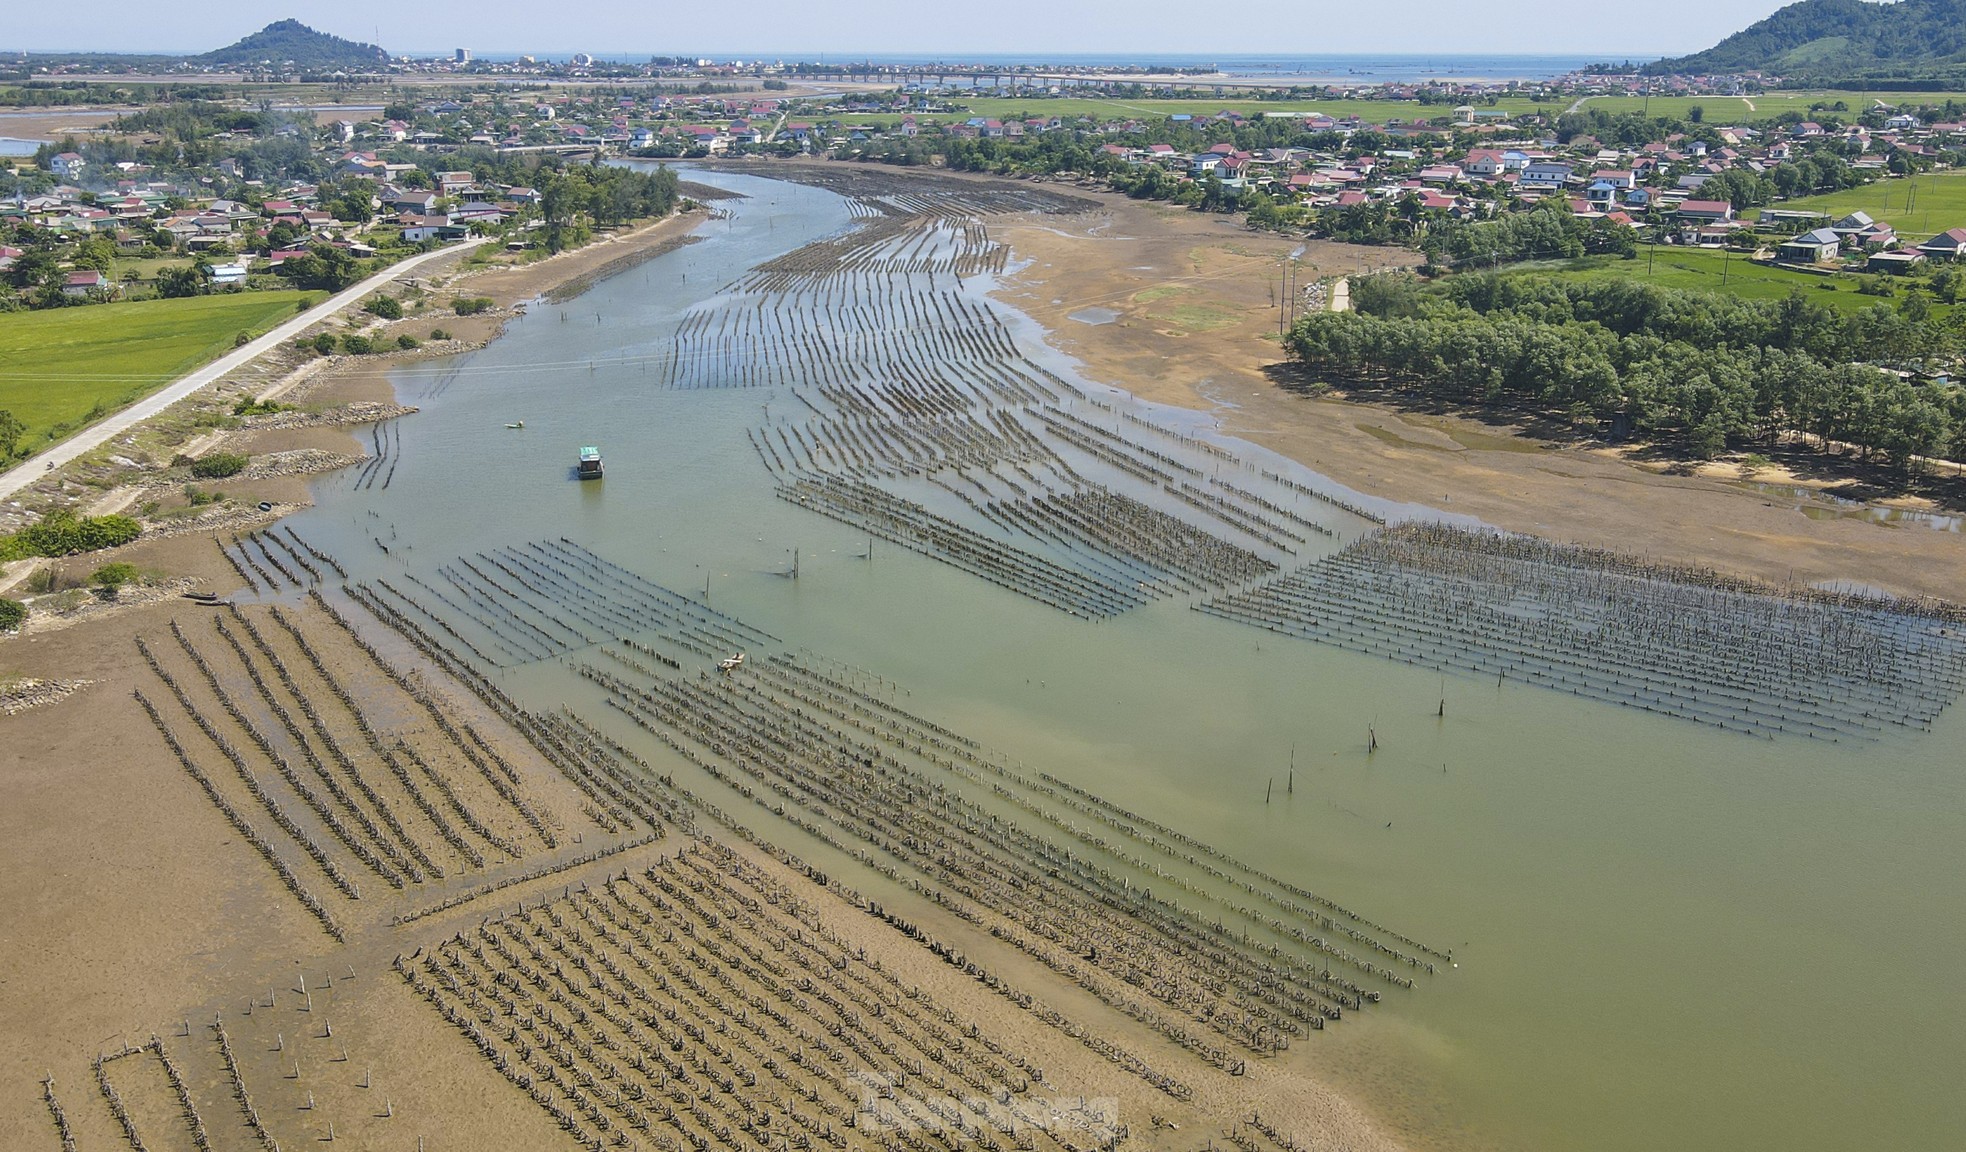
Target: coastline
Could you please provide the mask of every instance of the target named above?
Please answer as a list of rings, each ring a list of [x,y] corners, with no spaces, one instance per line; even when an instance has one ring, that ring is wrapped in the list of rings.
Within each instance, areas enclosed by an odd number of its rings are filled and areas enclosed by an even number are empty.
[[[1040,323],[1051,346],[1078,359],[1088,376],[1152,401],[1214,414],[1222,432],[1276,451],[1361,493],[1474,517],[1495,527],[1781,583],[1861,585],[1900,595],[1966,602],[1966,569],[1958,565],[1960,532],[1873,520],[1834,501],[1835,481],[1813,480],[1770,469],[1745,477],[1731,464],[1690,467],[1646,459],[1629,450],[1537,440],[1521,418],[1485,422],[1469,414],[1402,408],[1371,396],[1304,396],[1284,387],[1275,291],[1280,263],[1298,251],[1301,284],[1383,263],[1417,263],[1417,255],[1396,250],[1297,241],[1245,229],[1193,212],[1075,187],[1104,206],[1097,217],[1024,221],[1003,230],[1015,256],[996,294]],[[1917,501],[1902,501],[1906,512],[1930,511]]]

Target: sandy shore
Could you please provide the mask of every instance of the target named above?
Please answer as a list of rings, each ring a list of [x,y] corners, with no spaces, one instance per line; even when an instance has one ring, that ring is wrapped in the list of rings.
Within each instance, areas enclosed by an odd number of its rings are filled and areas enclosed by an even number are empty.
[[[1051,344],[1081,360],[1090,376],[1158,402],[1212,412],[1226,431],[1281,453],[1364,493],[1469,515],[1495,526],[1783,582],[1847,581],[1896,593],[1966,600],[1960,533],[1871,522],[1806,493],[1823,485],[1770,470],[1743,481],[1729,464],[1689,471],[1635,459],[1617,451],[1540,442],[1510,422],[1488,423],[1454,414],[1405,411],[1367,399],[1308,398],[1279,386],[1267,370],[1282,361],[1275,293],[1279,266],[1301,243],[1245,230],[1221,218],[1075,189],[1102,202],[1102,212],[1070,221],[1049,217],[1005,230],[1018,260],[1000,295],[1041,322]],[[1394,250],[1312,242],[1301,245],[1302,281],[1417,258]]]

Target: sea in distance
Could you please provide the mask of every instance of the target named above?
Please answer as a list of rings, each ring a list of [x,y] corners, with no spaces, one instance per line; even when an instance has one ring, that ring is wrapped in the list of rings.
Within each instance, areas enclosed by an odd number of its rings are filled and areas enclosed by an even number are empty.
[[[1137,67],[1154,73],[1185,69],[1208,69],[1239,80],[1368,84],[1436,79],[1543,80],[1575,72],[1598,62],[1655,59],[1656,53],[1609,52],[1600,54],[1531,55],[1523,54],[1237,54],[1215,55],[1161,54],[1054,53],[971,54],[923,52],[907,53],[814,53],[807,51],[732,51],[699,53],[657,52],[646,55],[681,55],[717,61],[850,63],[900,67],[944,65],[1012,68],[1027,65],[1065,69],[1099,69]],[[478,53],[478,59],[493,61],[517,59],[517,53]],[[643,53],[609,53],[609,58],[626,62],[640,58]],[[539,59],[566,60],[567,54],[533,54]]]

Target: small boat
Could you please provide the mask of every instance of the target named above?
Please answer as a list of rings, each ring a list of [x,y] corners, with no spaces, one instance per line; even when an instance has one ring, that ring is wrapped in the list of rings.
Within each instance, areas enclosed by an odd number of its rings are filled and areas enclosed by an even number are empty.
[[[519,430],[524,429],[525,425],[523,420],[508,423],[504,426],[508,429]]]
[[[718,669],[725,674],[730,674],[743,665],[745,661],[745,655],[742,651],[718,662]]]
[[[599,449],[593,446],[585,446],[580,449],[577,465],[577,475],[580,480],[598,479],[603,476],[603,464]]]

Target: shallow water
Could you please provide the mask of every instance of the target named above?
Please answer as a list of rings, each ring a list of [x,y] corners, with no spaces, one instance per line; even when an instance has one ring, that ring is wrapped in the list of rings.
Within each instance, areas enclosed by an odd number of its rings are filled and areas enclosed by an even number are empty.
[[[1240,627],[1167,599],[1098,623],[1083,622],[892,545],[869,546],[864,534],[780,500],[744,433],[785,390],[661,390],[642,359],[664,353],[682,313],[760,261],[847,226],[845,202],[822,190],[715,173],[696,176],[747,192],[692,245],[640,266],[563,305],[537,305],[489,349],[400,374],[401,399],[424,410],[391,426],[386,467],[324,480],[316,508],[288,522],[361,576],[429,571],[462,552],[565,535],[673,589],[709,594],[713,606],[808,649],[878,673],[906,708],[1321,892],[1413,937],[1454,950],[1460,966],[1300,1044],[1284,1059],[1337,1082],[1413,1141],[1438,1146],[1542,1149],[1953,1148],[1966,1128],[1966,1000],[1955,989],[1966,955],[1963,727],[1956,707],[1929,733],[1894,733],[1875,743],[1770,742],[1523,686],[1448,676]],[[593,699],[563,664],[547,661],[501,673],[512,692],[538,707]],[[575,449],[596,442],[607,456],[605,481],[569,480]],[[1020,347],[1065,374],[1032,322],[1012,317]],[[1210,417],[1186,414],[1187,432],[1212,436]],[[652,763],[674,762],[651,739],[638,742]]]
[[[1798,512],[1814,520],[1855,519],[1892,527],[1914,527],[1957,533],[1966,530],[1966,517],[1954,514],[1876,505],[1812,489],[1762,482],[1750,482],[1747,486],[1757,492],[1792,502]]]

